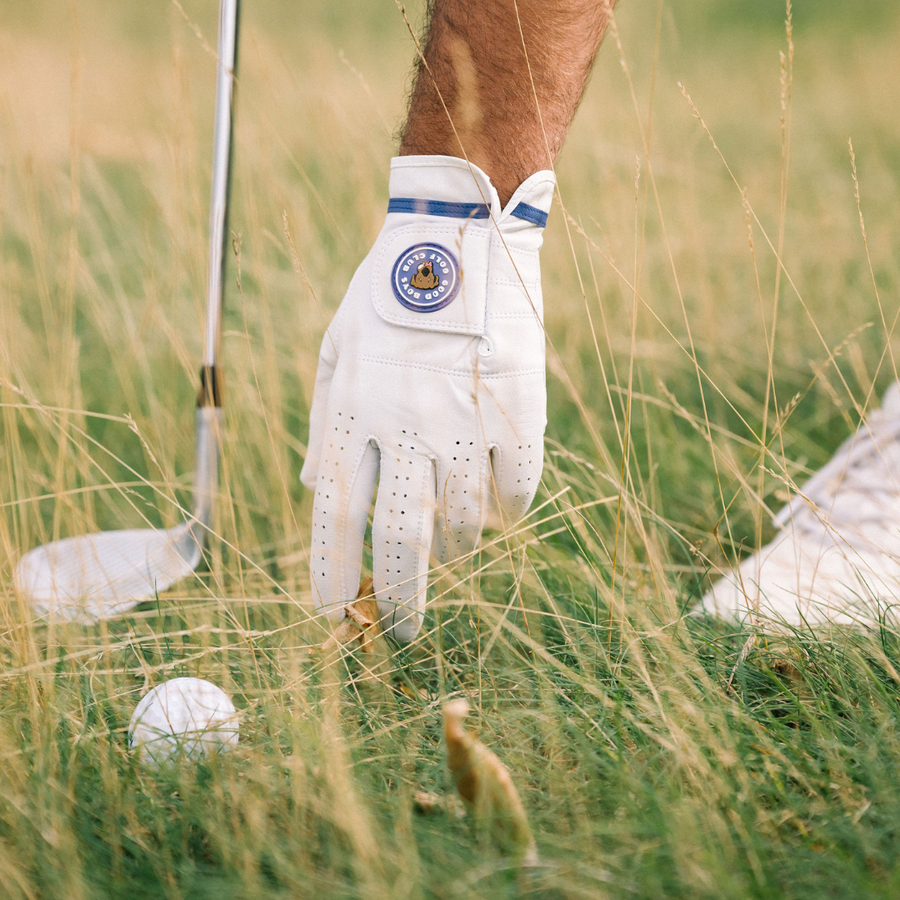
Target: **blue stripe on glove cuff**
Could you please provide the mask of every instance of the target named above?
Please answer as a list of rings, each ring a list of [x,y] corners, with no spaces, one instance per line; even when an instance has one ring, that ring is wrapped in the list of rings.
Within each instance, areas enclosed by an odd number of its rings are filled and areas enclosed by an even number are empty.
[[[484,219],[491,216],[487,204],[451,202],[413,198],[390,198],[388,206],[388,213],[409,213],[442,217]],[[548,213],[527,203],[521,202],[513,210],[511,215],[527,221],[542,228],[547,225]]]
[[[511,215],[530,222],[542,228],[546,226],[548,218],[548,213],[536,207],[521,201],[513,210]]]
[[[412,198],[390,198],[388,206],[388,213],[408,213],[456,218],[467,218],[484,219],[489,217],[490,213],[487,204],[450,202]]]

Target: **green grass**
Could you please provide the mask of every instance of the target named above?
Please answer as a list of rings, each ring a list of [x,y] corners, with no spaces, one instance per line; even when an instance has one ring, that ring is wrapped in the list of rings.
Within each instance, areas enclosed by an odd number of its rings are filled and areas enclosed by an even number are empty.
[[[23,898],[645,898],[895,897],[900,889],[896,852],[900,831],[900,636],[895,632],[804,631],[776,638],[682,615],[725,561],[713,529],[731,558],[772,535],[767,512],[783,503],[785,485],[822,464],[895,374],[891,335],[900,278],[896,250],[900,19],[890,3],[871,3],[858,21],[836,3],[796,3],[796,43],[781,127],[784,9],[777,3],[622,4],[617,18],[622,54],[610,34],[558,168],[562,203],[554,206],[542,259],[548,324],[550,416],[544,481],[531,531],[489,535],[475,561],[437,574],[422,639],[384,660],[384,679],[368,679],[361,660],[327,663],[304,652],[323,635],[310,621],[306,542],[312,498],[298,485],[318,343],[350,277],[382,223],[390,158],[415,50],[394,4],[245,3],[232,227],[240,237],[240,260],[231,260],[225,329],[226,443],[214,541],[200,574],[126,616],[88,629],[37,621],[10,584],[19,554],[49,539],[100,529],[176,523],[191,491],[194,389],[202,339],[213,68],[201,42],[174,4],[5,2],[0,45],[0,898]],[[472,727],[509,767],[525,803],[545,866],[518,874],[455,813],[417,814],[414,792],[452,793],[440,732],[440,703],[463,694],[473,703]],[[232,693],[243,718],[237,751],[178,773],[144,771],[126,750],[127,721],[146,688],[176,674],[207,677]],[[181,0],[186,15],[212,44],[217,3]],[[855,150],[866,242],[854,194],[848,137]],[[677,84],[692,98],[721,153],[720,158]],[[780,279],[772,248],[783,244]],[[627,400],[633,411],[623,452]]]

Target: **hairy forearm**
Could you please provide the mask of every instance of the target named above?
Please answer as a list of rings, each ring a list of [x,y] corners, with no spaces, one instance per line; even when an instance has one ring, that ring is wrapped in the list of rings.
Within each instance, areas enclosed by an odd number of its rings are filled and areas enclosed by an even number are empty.
[[[504,203],[526,177],[554,164],[584,89],[614,0],[433,0],[423,59],[420,63],[400,148],[400,155],[429,154],[464,156],[487,172]]]

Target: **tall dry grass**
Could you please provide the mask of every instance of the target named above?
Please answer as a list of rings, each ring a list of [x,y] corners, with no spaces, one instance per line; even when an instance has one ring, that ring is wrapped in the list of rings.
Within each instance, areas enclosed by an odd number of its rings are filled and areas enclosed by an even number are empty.
[[[224,343],[227,389],[224,463],[213,546],[199,575],[122,618],[85,629],[37,620],[10,583],[20,553],[54,537],[119,527],[174,524],[191,495],[193,397],[202,333],[216,4],[105,4],[76,0],[66,5],[5,3],[0,46],[0,758],[0,895],[12,898],[336,896],[758,897],[891,896],[896,884],[898,720],[896,633],[795,633],[776,641],[682,615],[717,567],[770,534],[768,516],[791,484],[821,464],[895,374],[893,340],[898,274],[892,227],[897,201],[897,15],[876,4],[852,31],[833,4],[797,7],[791,51],[780,5],[763,5],[757,21],[733,4],[622,5],[558,168],[560,191],[543,250],[551,403],[544,485],[527,529],[489,535],[475,560],[436,574],[426,629],[417,645],[370,664],[310,659],[304,649],[322,635],[310,618],[306,540],[311,500],[298,484],[318,342],[355,266],[369,247],[384,216],[387,168],[414,51],[397,8],[246,3],[242,40],[231,260]],[[459,694],[473,702],[480,737],[502,757],[520,787],[545,867],[518,876],[453,813],[416,814],[415,791],[451,792],[440,739],[439,703]],[[181,673],[210,678],[236,697],[244,738],[235,754],[179,773],[145,773],[126,752],[125,727],[146,687]],[[847,142],[855,147],[859,206]]]

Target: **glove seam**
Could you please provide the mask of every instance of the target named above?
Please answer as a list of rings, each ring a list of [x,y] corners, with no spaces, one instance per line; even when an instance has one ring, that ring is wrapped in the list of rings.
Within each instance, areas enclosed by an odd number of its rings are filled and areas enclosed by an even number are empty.
[[[475,374],[475,369],[453,369],[380,357],[365,355],[359,355],[354,358],[360,361],[408,368],[412,368],[444,374],[472,378]],[[544,367],[527,369],[519,369],[501,373],[490,373],[478,372],[478,378],[495,380],[505,378],[509,378],[532,374],[544,374]]]
[[[531,279],[533,280],[519,279],[489,278],[489,285],[493,285],[517,287],[522,287],[534,289],[540,287],[541,283],[540,279]]]

